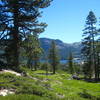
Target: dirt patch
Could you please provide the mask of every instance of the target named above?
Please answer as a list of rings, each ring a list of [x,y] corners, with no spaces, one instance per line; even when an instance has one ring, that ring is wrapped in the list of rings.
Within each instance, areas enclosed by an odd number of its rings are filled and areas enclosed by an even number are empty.
[[[15,94],[15,90],[11,89],[1,89],[0,92],[0,96],[5,96],[9,94]]]
[[[10,72],[8,73],[15,74],[17,76],[21,76],[21,74],[11,70],[3,70],[1,71],[0,72],[1,73],[5,73]]]

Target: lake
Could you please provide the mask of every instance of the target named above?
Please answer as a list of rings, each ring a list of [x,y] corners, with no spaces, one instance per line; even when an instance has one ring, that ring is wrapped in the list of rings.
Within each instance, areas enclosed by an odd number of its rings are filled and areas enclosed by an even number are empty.
[[[60,60],[60,63],[63,64],[67,64],[68,62],[68,60]],[[74,62],[79,63],[82,61],[80,60],[75,60],[77,59],[73,60]],[[39,61],[43,63],[46,61],[44,60]]]

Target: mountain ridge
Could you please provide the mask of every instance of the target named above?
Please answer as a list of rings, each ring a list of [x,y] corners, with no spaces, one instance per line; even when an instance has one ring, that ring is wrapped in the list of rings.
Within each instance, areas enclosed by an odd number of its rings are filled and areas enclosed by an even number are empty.
[[[67,59],[69,54],[70,49],[71,50],[73,54],[74,58],[80,58],[81,52],[81,42],[68,43],[64,43],[64,42],[58,39],[42,38],[39,38],[41,46],[46,53],[47,55],[48,53],[48,51],[50,47],[52,39],[53,40],[54,40],[56,44],[57,48],[59,52],[59,54],[61,57],[61,59]]]

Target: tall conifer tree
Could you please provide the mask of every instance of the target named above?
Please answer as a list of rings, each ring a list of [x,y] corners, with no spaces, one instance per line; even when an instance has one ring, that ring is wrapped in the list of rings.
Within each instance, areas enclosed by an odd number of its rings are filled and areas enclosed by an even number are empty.
[[[74,74],[74,69],[73,62],[73,58],[72,51],[70,49],[68,60],[68,67],[70,74],[74,75],[72,74]]]
[[[93,72],[95,75],[95,80],[97,77],[97,73],[96,75],[97,69],[95,58],[96,57],[95,44],[95,36],[97,35],[96,24],[97,20],[93,12],[91,11],[90,10],[89,14],[86,19],[86,24],[83,35],[84,37],[83,41],[82,42],[83,48],[82,49],[82,53],[84,57],[85,62],[88,66],[87,67],[89,68],[85,68],[88,70],[86,71],[91,73]],[[91,79],[92,74],[90,77]]]
[[[51,1],[52,0],[1,0],[0,3],[0,39],[12,41],[13,42],[10,42],[13,44],[8,47],[14,50],[12,50],[13,54],[13,65],[17,67],[19,66],[19,54],[20,42],[20,38],[24,37],[27,33],[30,33],[35,31],[36,33],[36,26],[38,27],[37,29],[43,24],[39,23],[38,24],[37,18],[41,15],[39,11],[40,8],[44,8],[49,6]],[[6,46],[8,46],[7,44]]]
[[[53,74],[55,74],[57,67],[59,63],[59,59],[56,46],[55,41],[53,41],[52,40],[51,45],[49,52],[49,59],[50,63],[52,66]]]

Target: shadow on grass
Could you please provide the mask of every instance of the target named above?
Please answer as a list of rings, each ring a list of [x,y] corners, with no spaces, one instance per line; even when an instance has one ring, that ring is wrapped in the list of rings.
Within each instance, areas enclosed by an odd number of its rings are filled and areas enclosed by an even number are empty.
[[[79,95],[83,98],[89,99],[92,100],[100,100],[100,97],[97,97],[92,95],[88,93],[86,89],[84,89],[83,92],[79,93]]]
[[[52,73],[35,73],[38,75],[55,75]]]
[[[85,79],[86,78],[76,78],[78,79],[73,78],[73,79],[78,80],[80,80],[92,83],[96,83],[100,84],[100,79],[96,80],[94,78],[90,79],[89,78]]]
[[[91,79],[84,79],[84,81],[94,83],[100,83],[100,79],[96,80],[93,78]]]

